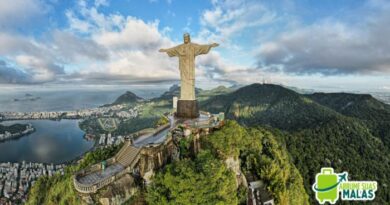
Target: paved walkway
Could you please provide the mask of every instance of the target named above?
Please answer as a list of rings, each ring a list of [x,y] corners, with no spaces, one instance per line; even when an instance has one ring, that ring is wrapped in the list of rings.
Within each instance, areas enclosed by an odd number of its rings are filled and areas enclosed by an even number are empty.
[[[140,148],[146,145],[159,144],[163,143],[165,140],[170,128],[173,128],[178,123],[182,123],[187,124],[193,127],[200,128],[208,128],[217,126],[219,122],[218,122],[209,123],[209,122],[210,117],[201,113],[198,118],[182,120],[183,119],[176,120],[173,116],[169,116],[169,118],[171,126],[156,134],[152,133],[146,134],[139,137],[134,141],[133,145],[136,147]]]
[[[82,184],[87,185],[92,185],[96,183],[104,180],[110,177],[123,170],[124,170],[124,167],[122,165],[118,164],[114,164],[109,166],[103,171],[99,171],[92,173],[80,178],[78,181]]]
[[[136,147],[142,147],[149,144],[159,144],[165,141],[167,135],[169,131],[170,127],[167,127],[165,130],[161,131],[157,134],[149,134],[143,135],[139,137],[135,140],[133,145]]]

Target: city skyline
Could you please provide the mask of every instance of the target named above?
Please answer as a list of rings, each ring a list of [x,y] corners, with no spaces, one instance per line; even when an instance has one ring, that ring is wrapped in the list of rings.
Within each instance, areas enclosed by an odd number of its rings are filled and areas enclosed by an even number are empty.
[[[57,85],[66,86],[97,84],[175,84],[179,79],[176,60],[167,58],[157,50],[162,47],[168,47],[182,42],[183,33],[189,32],[194,42],[205,44],[213,42],[221,43],[219,47],[212,51],[209,56],[200,57],[197,62],[196,74],[200,87],[212,87],[218,85],[246,84],[267,81],[272,83],[311,89],[338,91],[390,91],[390,46],[386,38],[390,33],[386,25],[390,22],[390,3],[382,0],[360,1],[345,0],[336,2],[322,1],[254,1],[249,0],[229,1],[181,1],[175,0],[125,1],[91,0],[74,1],[9,0],[0,2],[0,86],[9,88],[33,84],[37,87]]]

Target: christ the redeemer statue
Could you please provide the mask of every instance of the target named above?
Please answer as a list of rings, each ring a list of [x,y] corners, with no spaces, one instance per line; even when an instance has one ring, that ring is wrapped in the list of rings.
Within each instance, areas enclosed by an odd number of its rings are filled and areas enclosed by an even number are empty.
[[[187,32],[184,36],[184,43],[175,47],[167,49],[160,49],[159,52],[165,52],[171,57],[175,57],[175,56],[179,58],[179,66],[181,81],[181,87],[180,100],[195,100],[195,84],[194,86],[195,78],[195,57],[199,55],[208,53],[212,47],[216,47],[219,45],[215,43],[208,45],[202,45],[191,43],[190,36]]]
[[[180,117],[197,117],[198,115],[196,99],[195,98],[195,57],[199,55],[206,54],[210,51],[210,49],[219,45],[220,44],[215,43],[207,45],[202,45],[191,43],[190,36],[187,32],[184,36],[184,43],[175,47],[167,49],[160,49],[159,52],[165,52],[171,57],[175,57],[175,56],[179,58],[179,66],[181,81],[180,99],[178,102],[178,108],[177,115]],[[197,113],[192,113],[196,111]]]

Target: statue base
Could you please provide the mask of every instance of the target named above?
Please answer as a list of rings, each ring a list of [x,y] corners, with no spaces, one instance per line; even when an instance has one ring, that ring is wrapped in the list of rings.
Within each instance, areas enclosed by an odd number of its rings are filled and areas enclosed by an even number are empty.
[[[177,108],[176,117],[183,118],[195,118],[199,117],[199,111],[198,104],[197,100],[178,100],[177,104]]]

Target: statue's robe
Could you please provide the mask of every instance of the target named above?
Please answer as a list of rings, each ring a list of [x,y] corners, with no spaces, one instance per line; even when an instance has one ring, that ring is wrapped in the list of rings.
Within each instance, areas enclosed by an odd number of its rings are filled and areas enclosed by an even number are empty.
[[[212,46],[210,45],[200,45],[192,43],[185,43],[178,46],[171,48],[166,51],[170,57],[179,57],[179,65],[181,81],[181,85],[180,100],[195,100],[195,57],[202,54],[207,54],[210,50]]]

